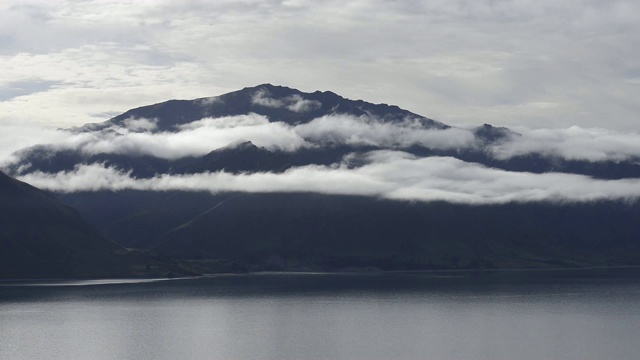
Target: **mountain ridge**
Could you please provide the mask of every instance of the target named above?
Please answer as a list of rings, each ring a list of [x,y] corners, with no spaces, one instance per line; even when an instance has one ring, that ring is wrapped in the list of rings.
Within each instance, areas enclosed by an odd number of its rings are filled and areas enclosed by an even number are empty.
[[[266,83],[223,94],[219,96],[198,98],[190,100],[170,100],[154,104],[138,107],[127,111],[102,123],[93,123],[71,129],[77,132],[99,130],[109,126],[121,124],[126,120],[132,118],[159,118],[159,126],[157,131],[175,131],[175,126],[207,117],[221,117],[245,114],[252,111],[289,124],[301,123],[307,122],[316,117],[321,113],[348,113],[358,115],[375,115],[384,118],[387,114],[387,120],[399,120],[405,117],[414,117],[435,128],[450,128],[447,125],[400,108],[395,105],[369,103],[362,100],[350,100],[330,91],[318,91],[307,93],[292,88]],[[321,103],[319,108],[306,111],[296,111],[288,108],[287,104],[276,106],[283,99],[287,101],[296,101],[292,97],[304,95],[306,101]],[[269,104],[269,101],[255,101],[254,96],[262,91],[270,99],[277,101]],[[233,106],[221,109],[229,103],[233,103]],[[168,119],[175,116],[174,120]]]

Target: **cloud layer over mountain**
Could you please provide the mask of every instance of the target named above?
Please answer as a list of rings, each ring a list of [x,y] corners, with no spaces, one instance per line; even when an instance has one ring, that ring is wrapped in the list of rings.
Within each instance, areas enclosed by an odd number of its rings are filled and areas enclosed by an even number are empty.
[[[130,174],[97,164],[77,166],[74,171],[51,174],[37,172],[24,175],[20,179],[41,188],[59,192],[111,190],[116,191],[128,189],[162,191],[173,190],[223,192],[229,191],[246,192],[313,192],[329,194],[374,196],[389,199],[415,201],[441,201],[470,204],[496,204],[512,202],[548,201],[553,202],[579,202],[603,200],[636,200],[640,195],[640,179],[606,180],[595,180],[585,176],[557,173],[538,174],[511,172],[489,168],[448,157],[417,158],[409,154],[396,151],[376,151],[365,155],[366,165],[355,168],[348,167],[348,156],[343,163],[332,166],[313,165],[289,169],[281,174],[268,173],[232,174],[222,172],[187,175],[162,175],[149,179],[134,179]]]
[[[320,117],[306,123],[292,126],[282,122],[270,122],[266,116],[252,114],[217,118],[206,118],[180,126],[174,132],[155,132],[155,119],[132,118],[124,121],[124,126],[114,126],[101,131],[77,132],[45,130],[40,128],[15,125],[11,127],[12,136],[0,146],[0,166],[16,160],[12,152],[35,144],[47,144],[51,151],[62,149],[77,149],[88,155],[103,153],[153,156],[166,159],[175,159],[190,156],[201,156],[214,150],[245,141],[251,141],[257,146],[273,151],[295,151],[302,147],[321,147],[335,145],[368,146],[399,149],[415,145],[444,150],[478,149],[481,145],[471,130],[459,128],[452,128],[441,130],[421,127],[418,121],[407,119],[400,123],[391,123],[365,116],[359,117],[339,114]],[[601,129],[588,129],[575,126],[567,129],[518,129],[522,136],[512,137],[488,146],[485,150],[498,160],[531,154],[537,154],[569,160],[606,161],[640,160],[640,134],[631,132],[624,133]]]
[[[446,126],[395,107],[352,101],[331,93],[327,99],[342,99],[327,106],[294,89],[272,86],[272,90],[286,95],[274,96],[264,88],[246,89],[232,95],[182,102],[167,103],[141,108],[142,114],[155,113],[158,119],[123,115],[104,123],[66,130],[32,132],[29,141],[20,136],[3,143],[0,165],[33,185],[58,192],[136,189],[160,191],[165,190],[267,192],[310,192],[374,196],[388,199],[483,204],[538,201],[591,201],[609,199],[635,200],[640,194],[640,179],[622,176],[614,180],[594,179],[587,176],[557,172],[554,167],[547,167],[542,174],[500,170],[454,158],[463,152],[499,161],[532,155],[547,162],[564,161],[602,162],[640,164],[640,134],[574,127],[563,129],[518,129],[519,133],[489,126],[469,129]],[[267,167],[258,163],[235,172],[207,171],[209,159],[195,171],[173,172],[173,161],[185,158],[200,158],[215,150],[232,148],[247,141],[267,152],[289,156],[303,150],[331,153],[331,149],[341,148],[337,155],[328,155],[329,161],[278,162],[279,166]],[[48,174],[28,162],[33,153],[41,163],[60,151],[74,153],[73,162],[64,156],[58,160],[65,164]],[[146,168],[135,160],[142,156],[163,159],[165,167],[149,171],[139,179],[133,176],[135,166]],[[134,160],[125,161],[123,166],[134,166],[122,169],[88,159],[95,155],[116,155]],[[243,115],[213,117],[211,112],[229,109],[248,112]],[[27,135],[32,129],[15,124],[13,132]],[[292,114],[299,116],[307,112],[306,117],[287,118]],[[38,145],[15,152],[18,147]],[[263,114],[280,114],[272,118]],[[259,171],[270,168],[274,173]]]

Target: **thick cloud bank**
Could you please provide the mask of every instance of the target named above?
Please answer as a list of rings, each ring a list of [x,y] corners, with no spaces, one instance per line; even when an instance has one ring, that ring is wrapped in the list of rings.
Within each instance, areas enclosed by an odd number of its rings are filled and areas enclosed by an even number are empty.
[[[242,141],[251,141],[258,146],[275,151],[293,151],[304,145],[305,141],[294,132],[287,124],[280,122],[270,122],[265,116],[253,114],[216,118],[206,118],[181,126],[178,132],[164,132],[156,133],[134,131],[129,128],[114,128],[106,132],[96,132],[81,136],[92,136],[91,140],[82,144],[80,148],[85,154],[111,153],[133,155],[148,155],[168,159],[174,159],[190,156],[201,156],[213,150],[220,148]],[[142,121],[138,118],[137,123]]]
[[[460,129],[435,130],[421,127],[419,123],[410,119],[400,123],[390,124],[368,117],[358,117],[340,114],[318,118],[306,124],[292,126],[282,122],[270,122],[268,118],[254,113],[245,115],[214,118],[206,118],[180,126],[177,132],[152,132],[156,127],[155,119],[132,118],[125,120],[121,126],[113,126],[104,130],[79,133],[60,131],[50,139],[39,138],[40,142],[47,144],[51,151],[76,149],[87,155],[92,155],[101,153],[137,156],[146,155],[167,159],[175,159],[191,156],[202,156],[214,150],[244,141],[251,141],[257,146],[273,151],[295,151],[303,147],[319,147],[331,145],[367,145],[385,148],[401,148],[413,145],[420,145],[437,149],[453,149],[473,147],[477,145],[471,131]],[[295,106],[304,106],[299,102],[295,102]],[[16,146],[9,149],[15,152]],[[14,155],[11,160],[18,160]],[[11,161],[7,159],[5,164]]]
[[[145,155],[168,159],[205,155],[211,151],[244,141],[251,141],[257,146],[273,151],[293,152],[303,147],[321,147],[334,145],[371,146],[390,149],[401,149],[416,145],[439,150],[452,150],[469,149],[484,150],[497,159],[503,160],[518,156],[537,154],[551,158],[597,162],[606,161],[640,161],[640,133],[623,133],[600,129],[588,129],[577,127],[565,129],[517,129],[521,136],[515,136],[484,146],[469,129],[451,128],[442,130],[426,128],[413,118],[395,123],[384,122],[373,117],[338,114],[319,117],[307,123],[294,126],[281,122],[272,122],[265,116],[251,113],[246,115],[202,119],[179,127],[176,132],[156,132],[156,119],[133,118],[125,120],[120,126],[113,126],[105,130],[79,133],[28,128],[16,125],[8,127],[9,135],[0,148],[0,167],[18,161],[20,156],[10,154],[21,148],[37,144],[48,144],[50,151],[76,149],[87,155],[102,153],[121,154],[134,156]]]
[[[343,114],[326,115],[303,124],[293,125],[276,121],[255,113],[243,115],[203,119],[179,126],[170,132],[157,132],[156,119],[130,118],[106,129],[83,132],[40,130],[14,125],[10,129],[12,133],[0,147],[0,167],[11,168],[21,179],[41,188],[62,192],[133,189],[160,191],[164,190],[266,192],[310,192],[372,196],[390,199],[417,201],[445,201],[457,203],[480,204],[539,201],[561,201],[578,202],[608,199],[634,200],[640,196],[640,179],[598,180],[585,176],[559,173],[536,174],[498,170],[448,157],[417,158],[401,150],[414,146],[440,150],[466,150],[483,151],[498,159],[536,154],[551,158],[597,162],[640,161],[640,135],[636,133],[621,133],[599,129],[570,128],[566,129],[517,129],[521,136],[506,132],[506,137],[487,143],[475,136],[472,130],[459,128],[431,129],[410,118],[397,122],[386,122],[371,116],[355,116]],[[302,148],[321,149],[337,145],[377,147],[384,150],[371,152],[358,159],[348,156],[340,163],[329,166],[311,165],[289,169],[283,173],[232,174],[223,172],[182,175],[161,174],[149,179],[137,179],[119,169],[98,164],[78,164],[74,171],[50,174],[30,169],[27,159],[28,149],[14,154],[21,147],[45,143],[47,151],[74,150],[88,156],[96,154],[145,155],[171,160],[192,156],[201,156],[220,148],[231,146],[243,141],[249,141],[270,151],[295,152]],[[300,111],[309,106],[302,97],[272,98],[266,93],[258,92],[253,100],[257,105],[275,107],[296,107]]]
[[[640,195],[640,179],[608,180],[597,180],[585,176],[557,173],[537,174],[511,172],[489,168],[448,157],[417,158],[409,154],[396,151],[377,151],[366,154],[366,165],[356,168],[347,167],[348,156],[343,163],[332,166],[319,166],[315,165],[293,168],[281,174],[268,173],[236,174],[221,172],[186,175],[162,175],[149,179],[137,179],[116,169],[95,164],[77,166],[74,171],[51,174],[37,172],[24,175],[20,179],[40,188],[61,192],[111,190],[115,191],[127,189],[162,191],[174,190],[224,192],[234,191],[245,192],[312,192],[330,194],[373,196],[388,199],[415,201],[443,201],[468,204],[498,204],[512,202],[548,201],[555,202],[584,202],[602,200],[636,200]]]
[[[550,157],[556,157],[569,160],[585,160],[594,162],[605,161],[618,161],[634,159],[640,160],[640,134],[632,132],[628,133],[622,133],[598,128],[588,129],[574,126],[566,129],[539,129],[535,130],[519,129],[523,136],[493,146],[489,149],[493,156],[499,159],[504,159],[527,154],[540,154]]]

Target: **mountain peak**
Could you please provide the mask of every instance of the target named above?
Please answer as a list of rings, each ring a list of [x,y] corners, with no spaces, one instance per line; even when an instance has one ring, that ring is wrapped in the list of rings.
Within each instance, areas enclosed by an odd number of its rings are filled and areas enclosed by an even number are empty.
[[[254,142],[248,141],[244,141],[238,143],[229,145],[227,148],[233,148],[239,150],[253,150],[258,149],[260,148],[253,143]]]
[[[269,83],[263,83],[261,84],[249,87],[245,87],[241,90],[239,91],[255,91],[263,89],[264,90],[284,91],[295,92],[300,92],[296,89],[285,86],[280,85],[276,85]]]
[[[319,117],[338,114],[359,117],[371,117],[384,122],[401,122],[408,118],[419,119],[423,126],[436,129],[446,129],[447,125],[403,109],[395,105],[375,104],[360,100],[350,100],[330,91],[316,91],[309,93],[285,86],[264,83],[251,87],[246,87],[240,90],[213,97],[208,97],[189,100],[170,100],[165,102],[132,109],[103,123],[86,125],[75,129],[76,132],[99,131],[115,125],[125,127],[142,119],[152,120],[154,125],[152,132],[176,132],[179,126],[205,118],[236,116],[253,113],[265,116],[271,122],[282,122],[292,125],[307,123]]]
[[[504,140],[514,136],[519,136],[521,135],[505,127],[496,127],[486,123],[482,125],[472,129],[472,131],[476,137],[486,142],[492,142]]]

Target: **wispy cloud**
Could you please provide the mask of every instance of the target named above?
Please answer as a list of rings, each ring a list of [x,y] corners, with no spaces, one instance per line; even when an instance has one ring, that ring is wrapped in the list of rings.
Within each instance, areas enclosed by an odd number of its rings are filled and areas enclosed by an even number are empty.
[[[280,122],[270,122],[266,117],[255,114],[217,118],[207,118],[181,126],[179,132],[163,132],[159,133],[143,132],[131,132],[126,129],[115,128],[116,131],[96,132],[91,133],[93,139],[80,146],[81,151],[88,154],[109,153],[136,155],[149,155],[162,158],[173,159],[190,156],[199,156],[220,148],[242,141],[252,141],[255,145],[274,151],[294,151],[305,144],[305,140],[296,134],[287,124]]]
[[[534,154],[571,160],[584,160],[596,162],[601,161],[618,161],[640,159],[640,134],[636,132],[629,132],[625,133],[602,129],[592,128],[583,128],[575,126],[565,129],[539,129],[531,130],[520,127],[519,132],[523,135],[516,139],[492,146],[489,150],[497,159],[504,159],[522,155]]]
[[[60,144],[68,141],[73,135],[68,132],[45,127],[15,122],[3,123],[3,137],[0,143],[0,169],[11,163],[20,161],[20,155],[16,153],[20,150],[40,144],[45,144],[49,143]]]
[[[416,145],[421,145],[434,149],[452,149],[471,148],[476,146],[476,139],[471,131],[464,129],[453,128],[441,130],[426,128],[416,119],[406,119],[402,122],[396,123],[386,122],[366,116],[357,117],[355,116],[338,114],[320,117],[308,123],[299,125],[294,128],[295,132],[308,141],[318,144],[329,144],[368,145],[386,148],[401,148]]]
[[[269,92],[264,89],[259,89],[252,97],[252,104],[274,108],[281,108],[285,107],[291,111],[298,112],[306,112],[314,110],[321,107],[323,105],[318,101],[305,99],[300,95],[293,95],[281,98],[273,98]]]
[[[287,108],[292,111],[297,112],[306,112],[314,110],[319,108],[323,105],[318,101],[305,99],[299,95],[293,95],[286,98],[287,104],[288,102]]]
[[[284,106],[284,102],[281,100],[272,98],[267,90],[257,90],[252,97],[252,103],[257,105],[274,108],[280,108]]]
[[[130,131],[137,132],[144,132],[151,131],[157,129],[157,119],[133,118],[128,118],[123,121],[124,127]]]
[[[137,179],[116,169],[96,164],[79,166],[73,171],[50,174],[38,172],[25,175],[19,178],[40,188],[62,192],[110,190],[116,191],[127,189],[162,191],[171,190],[225,192],[312,192],[330,194],[370,196],[403,201],[442,201],[467,204],[498,204],[512,202],[546,201],[551,202],[583,202],[614,199],[634,201],[640,197],[640,179],[610,180],[596,180],[585,176],[555,173],[542,174],[518,173],[493,169],[447,157],[416,158],[407,153],[390,151],[379,151],[366,154],[367,165],[357,168],[350,168],[343,163],[332,166],[307,166],[290,169],[283,173],[230,174],[222,172],[187,175],[162,175],[149,179]]]

